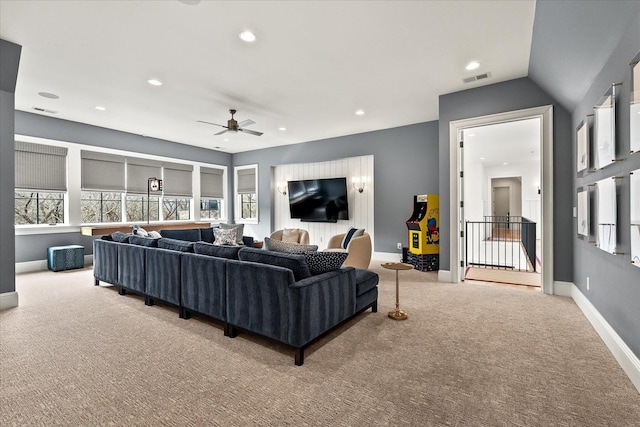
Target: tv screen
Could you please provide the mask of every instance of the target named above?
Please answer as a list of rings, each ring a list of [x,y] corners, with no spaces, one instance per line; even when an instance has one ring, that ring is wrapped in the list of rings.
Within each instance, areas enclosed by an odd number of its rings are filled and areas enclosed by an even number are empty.
[[[335,222],[338,220],[349,220],[348,208],[346,178],[332,178],[330,179],[316,179],[293,181],[288,181],[288,190],[291,218],[296,218],[302,221],[315,222]]]

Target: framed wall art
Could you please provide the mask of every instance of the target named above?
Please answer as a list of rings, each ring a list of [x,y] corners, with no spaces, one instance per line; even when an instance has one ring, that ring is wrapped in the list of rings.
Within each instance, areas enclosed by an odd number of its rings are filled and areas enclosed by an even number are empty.
[[[615,179],[611,178],[606,178],[597,182],[597,244],[600,249],[612,254],[616,254],[617,220],[616,184]]]
[[[630,230],[631,236],[630,240],[631,244],[631,263],[640,269],[640,169],[638,169],[630,172],[630,193],[631,197],[630,210]]]
[[[576,131],[576,151],[577,169],[576,169],[578,173],[585,170],[589,167],[589,128],[588,119],[581,122]]]
[[[640,52],[631,64],[631,79],[630,110],[630,149],[631,153],[635,153],[640,152]]]
[[[598,102],[594,108],[594,130],[596,154],[596,168],[599,169],[606,167],[615,161],[616,146],[615,129],[615,120],[616,90],[617,84],[612,84],[602,98]]]
[[[577,233],[579,237],[584,237],[588,239],[590,232],[589,205],[589,192],[587,188],[583,190],[579,190],[577,194]]]

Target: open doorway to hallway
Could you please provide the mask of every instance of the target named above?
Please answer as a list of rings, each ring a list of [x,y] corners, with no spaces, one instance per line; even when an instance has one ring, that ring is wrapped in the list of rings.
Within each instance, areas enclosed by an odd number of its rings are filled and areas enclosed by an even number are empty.
[[[541,259],[542,219],[540,194],[541,170],[541,119],[537,117],[467,128],[462,131],[463,147],[462,151],[463,191],[464,257],[464,280],[503,283],[541,287]]]

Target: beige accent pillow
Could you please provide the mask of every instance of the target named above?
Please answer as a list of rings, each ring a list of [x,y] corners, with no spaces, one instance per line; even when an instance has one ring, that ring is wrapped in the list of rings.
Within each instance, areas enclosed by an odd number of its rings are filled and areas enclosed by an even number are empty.
[[[283,231],[282,237],[282,241],[288,243],[299,243],[300,237],[300,230],[298,229],[286,229],[286,227]]]

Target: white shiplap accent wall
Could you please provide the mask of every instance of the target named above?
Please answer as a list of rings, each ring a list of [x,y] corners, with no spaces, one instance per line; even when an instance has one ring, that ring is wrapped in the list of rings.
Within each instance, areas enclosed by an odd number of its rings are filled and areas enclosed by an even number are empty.
[[[346,232],[350,227],[363,228],[370,234],[373,242],[374,236],[374,155],[368,155],[315,163],[293,164],[274,166],[272,172],[272,192],[274,211],[274,230],[289,228],[300,228],[309,231],[310,243],[318,245],[320,250],[325,249],[330,236]],[[324,178],[340,178],[347,177],[347,193],[349,209],[349,220],[340,220],[336,223],[326,223],[302,222],[298,219],[291,219],[289,210],[288,195],[283,195],[278,191],[286,188],[288,180],[298,180]],[[361,194],[354,188],[353,183],[365,182],[364,190]]]

